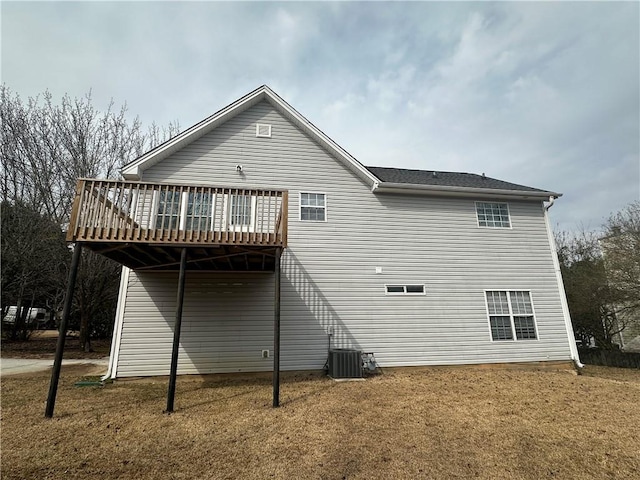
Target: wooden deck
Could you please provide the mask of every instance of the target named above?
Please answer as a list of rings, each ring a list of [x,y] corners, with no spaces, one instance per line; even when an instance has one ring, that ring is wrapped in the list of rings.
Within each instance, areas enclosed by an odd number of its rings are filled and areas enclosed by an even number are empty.
[[[179,269],[181,248],[188,248],[187,267],[192,270],[218,270],[273,271],[275,250],[287,246],[287,225],[288,191],[266,190],[87,179],[79,179],[67,236],[69,242],[80,242],[83,246],[134,269]]]

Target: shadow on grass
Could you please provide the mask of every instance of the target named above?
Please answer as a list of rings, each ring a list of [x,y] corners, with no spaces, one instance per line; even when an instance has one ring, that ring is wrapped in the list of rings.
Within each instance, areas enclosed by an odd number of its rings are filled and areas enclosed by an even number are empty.
[[[179,406],[175,411],[184,411],[203,406],[215,404],[244,396],[255,395],[257,389],[268,387],[272,385],[271,373],[260,373],[244,374],[218,374],[204,375],[200,384],[191,379],[185,381],[193,384],[189,387],[185,388],[178,383],[177,398],[181,392],[186,395],[203,389],[218,390],[222,391],[229,388],[235,389],[242,388],[243,391],[232,394],[226,394],[202,401]],[[321,372],[286,372],[281,374],[281,407],[297,403],[323,392],[333,387],[333,382],[324,381],[328,378]],[[287,391],[287,386],[296,386],[303,383],[308,383],[315,388],[295,394]],[[269,395],[264,397],[265,405],[271,407],[272,395],[269,387]],[[315,387],[319,380],[323,384]]]

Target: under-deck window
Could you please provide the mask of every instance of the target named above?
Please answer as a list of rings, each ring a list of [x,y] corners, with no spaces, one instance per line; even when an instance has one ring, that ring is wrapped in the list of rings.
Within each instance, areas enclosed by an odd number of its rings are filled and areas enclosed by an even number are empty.
[[[486,291],[486,298],[491,334],[493,341],[514,340],[537,340],[537,335],[533,307],[529,291]]]
[[[319,221],[323,222],[326,221],[326,195],[323,193],[304,193],[300,192],[300,220],[305,221]]]

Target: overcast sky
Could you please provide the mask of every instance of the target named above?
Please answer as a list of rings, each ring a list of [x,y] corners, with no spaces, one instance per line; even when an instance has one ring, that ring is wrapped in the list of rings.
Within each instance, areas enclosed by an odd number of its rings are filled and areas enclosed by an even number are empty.
[[[1,2],[2,81],[25,99],[48,89],[57,99],[64,93],[80,97],[91,88],[95,106],[105,108],[112,97],[117,104],[128,103],[130,113],[147,125],[154,121],[162,126],[177,120],[184,129],[265,83],[365,165],[483,173],[503,180],[564,193],[551,211],[554,229],[598,228],[609,214],[640,198],[640,3],[168,3],[23,3]]]

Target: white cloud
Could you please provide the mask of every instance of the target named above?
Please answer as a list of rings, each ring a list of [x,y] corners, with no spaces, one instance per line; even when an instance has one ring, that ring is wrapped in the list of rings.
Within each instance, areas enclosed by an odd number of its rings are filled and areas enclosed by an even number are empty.
[[[78,97],[92,88],[97,106],[103,108],[111,98],[123,102],[147,124],[155,120],[160,126],[177,118],[185,128],[265,82],[364,164],[474,172],[566,193],[551,213],[564,227],[578,222],[595,224],[626,203],[639,198],[640,104],[638,3],[225,3],[2,3],[2,77],[9,87],[26,97],[50,89],[55,97],[67,92]]]

